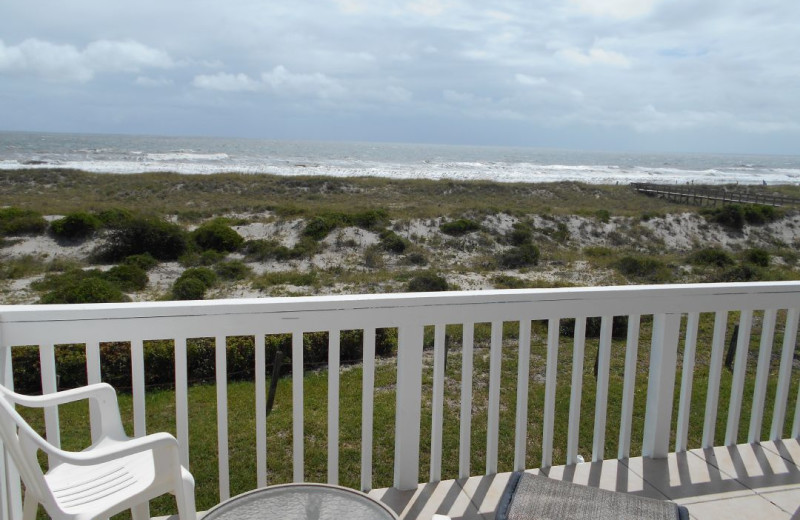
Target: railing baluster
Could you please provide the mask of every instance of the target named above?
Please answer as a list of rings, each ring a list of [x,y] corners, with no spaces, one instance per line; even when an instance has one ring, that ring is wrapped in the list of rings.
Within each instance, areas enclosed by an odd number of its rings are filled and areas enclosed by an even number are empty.
[[[304,476],[304,370],[303,347],[304,335],[302,331],[298,330],[292,333],[292,390],[293,404],[292,408],[293,412],[293,482],[304,482]]]
[[[519,322],[519,353],[517,383],[517,396],[516,409],[514,471],[520,471],[526,468],[527,425],[528,419],[528,400],[530,368],[531,322],[528,318]]]
[[[681,391],[679,401],[678,421],[677,426],[675,448],[676,452],[682,452],[687,450],[689,416],[692,391],[695,360],[696,344],[698,332],[699,318],[699,313],[689,313],[687,320],[685,341],[683,357],[683,366],[681,378]]]
[[[338,485],[339,475],[339,406],[340,344],[340,330],[334,329],[329,332],[328,369],[328,484]]]
[[[503,322],[496,321],[491,323],[490,365],[489,370],[489,390],[487,415],[486,475],[497,473],[498,455],[499,423],[500,393],[502,354]]]
[[[134,434],[135,437],[141,437],[146,435],[145,391],[143,341],[138,338],[131,341],[131,375],[133,404]]]
[[[5,452],[2,441],[0,441],[0,518],[22,518],[22,490],[19,472],[9,454]],[[0,383],[10,390],[14,391],[12,357],[11,348],[0,342]],[[0,329],[0,337],[3,334]]]
[[[40,345],[39,353],[40,359],[42,390],[43,394],[53,393],[57,391],[57,385],[54,344],[50,343]],[[58,410],[58,406],[48,406],[44,410],[46,438],[53,445],[60,448],[60,431]],[[56,460],[49,460],[51,466]]]
[[[751,411],[750,423],[748,435],[748,443],[754,443],[761,441],[761,433],[763,418],[763,411],[767,388],[767,382],[770,369],[777,310],[773,309],[766,309],[764,313],[762,321],[762,331],[760,345],[756,379]]]
[[[218,335],[215,340],[216,384],[217,408],[218,452],[219,488],[220,500],[227,500],[230,496],[229,471],[228,415],[227,378],[226,338]]]
[[[597,388],[596,392],[595,415],[592,461],[603,461],[605,450],[605,436],[608,402],[609,371],[610,367],[611,340],[613,316],[603,316],[601,320],[601,327],[598,356]],[[555,372],[552,377],[555,378]]]
[[[254,338],[255,360],[255,411],[256,433],[256,461],[257,483],[258,487],[266,487],[268,482],[267,475],[267,440],[266,417],[266,348],[265,335],[263,334],[256,334]]]
[[[472,396],[473,360],[474,336],[474,323],[464,323],[462,331],[462,361],[461,394],[459,450],[459,478],[466,478],[470,476]]]
[[[582,393],[584,363],[585,351],[585,339],[586,317],[582,316],[577,316],[575,320],[573,343],[572,376],[571,382],[570,403],[567,444],[567,464],[576,464],[578,461],[578,453],[580,426],[580,417]]]
[[[544,401],[543,416],[542,467],[550,467],[552,463],[553,439],[556,380],[556,374],[559,340],[559,320],[555,318],[551,318],[548,322],[547,355],[546,368],[545,395]]]
[[[618,453],[618,459],[628,458],[630,454],[630,446],[635,388],[640,329],[640,315],[629,315],[628,320],[624,381],[621,409],[621,414]]]
[[[441,480],[443,414],[445,349],[445,325],[436,325],[434,339],[434,355],[431,417],[432,415],[431,434],[430,473],[430,482],[437,482]]]
[[[175,393],[176,415],[176,430],[180,454],[181,464],[190,469],[189,446],[188,398],[187,338],[183,337],[179,337],[174,339],[175,353]]]
[[[369,328],[363,330],[363,358],[362,381],[362,431],[361,454],[361,489],[366,492],[372,489],[372,465],[373,443],[373,422],[374,392],[375,364],[375,328]]]
[[[643,450],[642,456],[654,458],[665,458],[668,452],[675,379],[675,369],[677,358],[677,350],[681,314],[655,314],[653,321],[653,328],[650,359],[650,366],[644,429]]]
[[[771,428],[770,440],[778,440],[782,438],[791,376],[798,324],[798,309],[789,309],[787,313],[785,325],[781,360],[778,380],[775,397],[775,403]]]
[[[738,432],[741,410],[747,359],[749,347],[753,312],[749,310],[741,311],[739,333],[737,341],[735,363],[731,390],[725,441],[725,445],[729,446],[737,444],[738,440]]]
[[[397,393],[395,440],[394,486],[401,491],[415,489],[419,480],[419,452],[421,409],[422,360],[424,329],[422,325],[401,325],[398,330]]]
[[[86,342],[85,347],[87,382],[89,384],[101,383],[100,355],[99,342],[95,341],[93,342]],[[99,407],[94,401],[90,401],[89,405],[90,409],[90,421],[91,437],[93,442],[97,441],[101,428]]]
[[[712,341],[712,347],[709,365],[708,386],[706,402],[702,444],[702,448],[710,448],[714,446],[718,408],[720,381],[721,375],[728,314],[727,311],[718,311],[715,315],[714,329]]]

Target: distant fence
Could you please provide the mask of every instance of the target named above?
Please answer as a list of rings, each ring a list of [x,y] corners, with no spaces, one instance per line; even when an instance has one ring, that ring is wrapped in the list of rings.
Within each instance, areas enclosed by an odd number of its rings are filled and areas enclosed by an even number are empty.
[[[800,205],[800,199],[791,197],[739,189],[732,189],[724,187],[696,186],[691,185],[687,186],[670,185],[643,183],[631,183],[632,187],[639,192],[647,195],[660,197],[674,202],[701,205],[712,205],[730,203],[759,204],[778,207],[790,205],[795,206]]]

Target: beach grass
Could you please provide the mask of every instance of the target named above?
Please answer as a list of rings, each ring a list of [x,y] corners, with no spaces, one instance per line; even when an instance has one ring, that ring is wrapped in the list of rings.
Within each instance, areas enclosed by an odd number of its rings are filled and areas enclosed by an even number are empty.
[[[357,178],[305,177],[239,174],[189,175],[166,173],[128,174],[99,174],[68,170],[41,170],[0,171],[0,205],[14,206],[52,214],[120,208],[162,215],[176,215],[191,222],[222,214],[273,211],[280,216],[311,216],[329,212],[351,213],[355,209],[384,209],[393,219],[474,216],[504,212],[515,214],[595,214],[601,210],[615,215],[638,215],[646,211],[664,213],[697,209],[635,194],[628,186],[593,185],[570,182],[548,183],[501,183],[485,181],[423,180],[395,180],[371,177]]]

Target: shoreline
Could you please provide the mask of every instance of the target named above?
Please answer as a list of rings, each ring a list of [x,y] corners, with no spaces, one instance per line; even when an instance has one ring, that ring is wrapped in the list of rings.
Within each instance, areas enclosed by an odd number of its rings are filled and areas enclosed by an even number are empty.
[[[28,172],[56,170],[108,175],[128,175],[171,174],[191,176],[206,176],[231,174],[254,175],[270,175],[284,177],[327,177],[339,179],[376,178],[391,180],[417,180],[545,184],[557,182],[575,182],[597,185],[619,185],[636,183],[723,185],[763,185],[776,186],[791,185],[800,186],[800,168],[774,168],[761,170],[743,166],[738,169],[715,169],[695,170],[670,167],[623,167],[612,165],[525,164],[495,163],[468,163],[439,165],[424,167],[416,165],[396,164],[365,165],[360,167],[344,167],[298,162],[281,166],[269,165],[227,165],[191,160],[184,162],[93,162],[89,165],[84,162],[51,163],[33,160],[31,164],[4,161],[0,162],[0,172]]]

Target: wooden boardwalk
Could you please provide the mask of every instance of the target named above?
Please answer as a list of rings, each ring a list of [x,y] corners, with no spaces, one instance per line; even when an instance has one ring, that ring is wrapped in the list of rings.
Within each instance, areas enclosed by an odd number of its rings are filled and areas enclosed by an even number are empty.
[[[673,202],[701,205],[714,205],[721,203],[758,204],[777,207],[786,206],[800,206],[800,199],[786,196],[764,193],[737,188],[684,185],[671,185],[644,183],[630,183],[636,191],[651,196],[655,196],[669,200]]]

